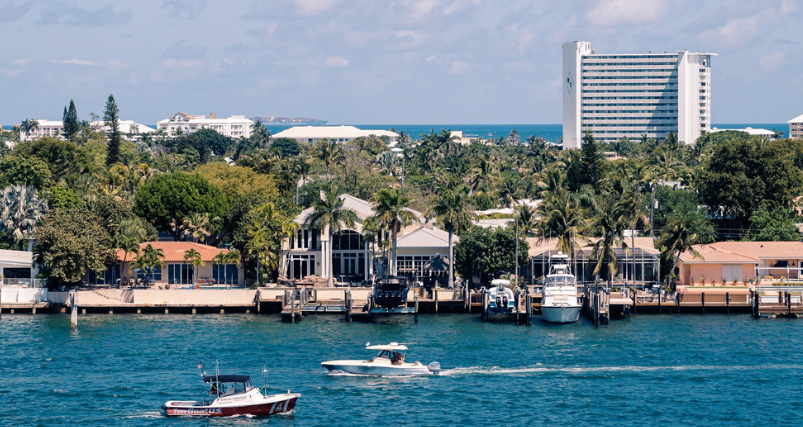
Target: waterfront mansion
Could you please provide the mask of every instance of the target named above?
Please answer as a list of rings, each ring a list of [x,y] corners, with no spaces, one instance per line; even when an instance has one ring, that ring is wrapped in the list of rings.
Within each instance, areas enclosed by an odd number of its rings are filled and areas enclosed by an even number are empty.
[[[284,242],[279,271],[281,277],[298,280],[311,276],[328,277],[328,262],[332,262],[332,275],[339,282],[360,282],[368,280],[373,276],[381,276],[386,274],[391,249],[378,244],[366,242],[361,223],[374,213],[372,203],[343,193],[340,197],[344,203],[344,208],[351,210],[359,217],[354,227],[333,234],[332,241],[328,241],[328,230],[309,229],[303,225],[314,208],[308,208],[296,217],[295,221],[299,226],[294,237]],[[420,212],[410,210],[418,219],[400,232],[397,239],[398,274],[417,279],[429,274],[426,263],[438,255],[449,257],[448,233],[438,228]],[[389,242],[391,239],[387,232],[383,232],[382,240]],[[458,236],[453,236],[453,245],[459,241]]]

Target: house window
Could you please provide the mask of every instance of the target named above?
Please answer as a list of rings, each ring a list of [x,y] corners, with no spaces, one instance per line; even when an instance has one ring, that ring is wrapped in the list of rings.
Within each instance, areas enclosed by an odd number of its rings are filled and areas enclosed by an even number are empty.
[[[168,284],[188,284],[192,283],[192,265],[186,264],[168,264]]]
[[[236,265],[232,264],[223,265],[219,264],[215,264],[213,267],[213,279],[218,283],[222,283],[235,285],[238,284],[238,276],[239,270]]]
[[[789,265],[788,260],[774,260],[772,267],[779,268],[787,268]]]
[[[137,272],[137,278],[140,279],[159,281],[163,280],[162,279],[162,275],[161,268],[155,266],[152,271],[148,272],[143,269]]]

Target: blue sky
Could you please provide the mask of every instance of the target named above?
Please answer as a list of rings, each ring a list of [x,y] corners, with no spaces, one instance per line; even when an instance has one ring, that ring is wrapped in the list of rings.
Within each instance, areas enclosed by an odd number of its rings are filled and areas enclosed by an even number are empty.
[[[803,3],[784,0],[701,1],[697,0],[525,1],[441,0],[276,0],[272,1],[140,0],[133,2],[0,0],[0,123],[8,125],[30,117],[60,120],[63,107],[73,98],[83,119],[91,112],[101,114],[108,93],[115,94],[123,118],[151,124],[176,112],[317,117],[336,123],[390,124],[559,123],[561,119],[561,42],[572,40],[590,41],[598,53],[690,50],[718,53],[712,64],[712,114],[714,123],[780,123],[803,113]]]

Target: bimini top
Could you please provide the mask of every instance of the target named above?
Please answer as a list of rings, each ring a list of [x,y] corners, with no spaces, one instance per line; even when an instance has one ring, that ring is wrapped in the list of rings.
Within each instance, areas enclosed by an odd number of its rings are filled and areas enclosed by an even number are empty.
[[[508,280],[504,279],[495,279],[490,283],[494,286],[507,286],[511,284],[512,283]]]
[[[218,382],[231,383],[244,383],[250,380],[250,376],[246,375],[203,375],[203,381],[207,383],[218,381]]]
[[[408,350],[408,347],[399,344],[395,342],[385,345],[375,345],[371,346],[369,342],[366,345],[366,349],[369,350],[391,351],[400,350]]]
[[[555,254],[550,256],[550,259],[557,261],[567,261],[568,259],[568,255],[563,253],[560,250],[559,252]]]

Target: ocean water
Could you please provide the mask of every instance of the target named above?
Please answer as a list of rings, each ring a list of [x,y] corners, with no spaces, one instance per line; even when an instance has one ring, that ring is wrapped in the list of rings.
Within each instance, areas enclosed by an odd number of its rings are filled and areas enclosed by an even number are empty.
[[[491,138],[507,137],[513,129],[520,135],[520,139],[524,140],[532,135],[543,138],[551,142],[556,142],[562,135],[562,124],[460,124],[402,125],[384,124],[353,124],[358,128],[363,129],[386,130],[393,128],[397,131],[403,131],[409,134],[413,139],[419,139],[422,134],[429,134],[431,130],[437,133],[443,130],[463,131],[465,136],[472,138]],[[787,123],[773,124],[765,124],[716,124],[712,125],[721,129],[735,128],[740,129],[747,127],[760,128],[771,130],[775,129],[788,133],[789,127]],[[272,125],[268,127],[274,135],[293,126],[291,125]],[[12,126],[2,126],[9,130]],[[147,126],[155,128],[155,124]],[[331,123],[329,125],[341,125]]]
[[[803,364],[803,320],[754,320],[748,315],[638,315],[598,328],[583,320],[572,325],[548,325],[536,320],[531,328],[509,322],[482,323],[477,315],[424,315],[416,325],[411,318],[396,318],[382,324],[344,323],[339,316],[309,317],[296,324],[283,324],[278,316],[232,315],[81,315],[77,332],[70,329],[68,315],[4,315],[0,321],[0,398],[5,403],[0,425],[80,426],[197,426],[504,425],[713,425],[799,425],[803,393],[800,381]],[[302,394],[292,415],[270,418],[166,419],[159,408],[168,399],[202,398],[205,390],[196,365],[201,361],[205,371],[214,372],[214,360],[219,360],[222,373],[251,374],[255,383],[262,385],[261,367],[269,365],[268,385],[278,392],[288,390]],[[323,360],[370,357],[362,347],[367,343],[403,342],[410,346],[407,360],[439,361],[445,371],[439,377],[383,378],[328,374],[318,365]]]

